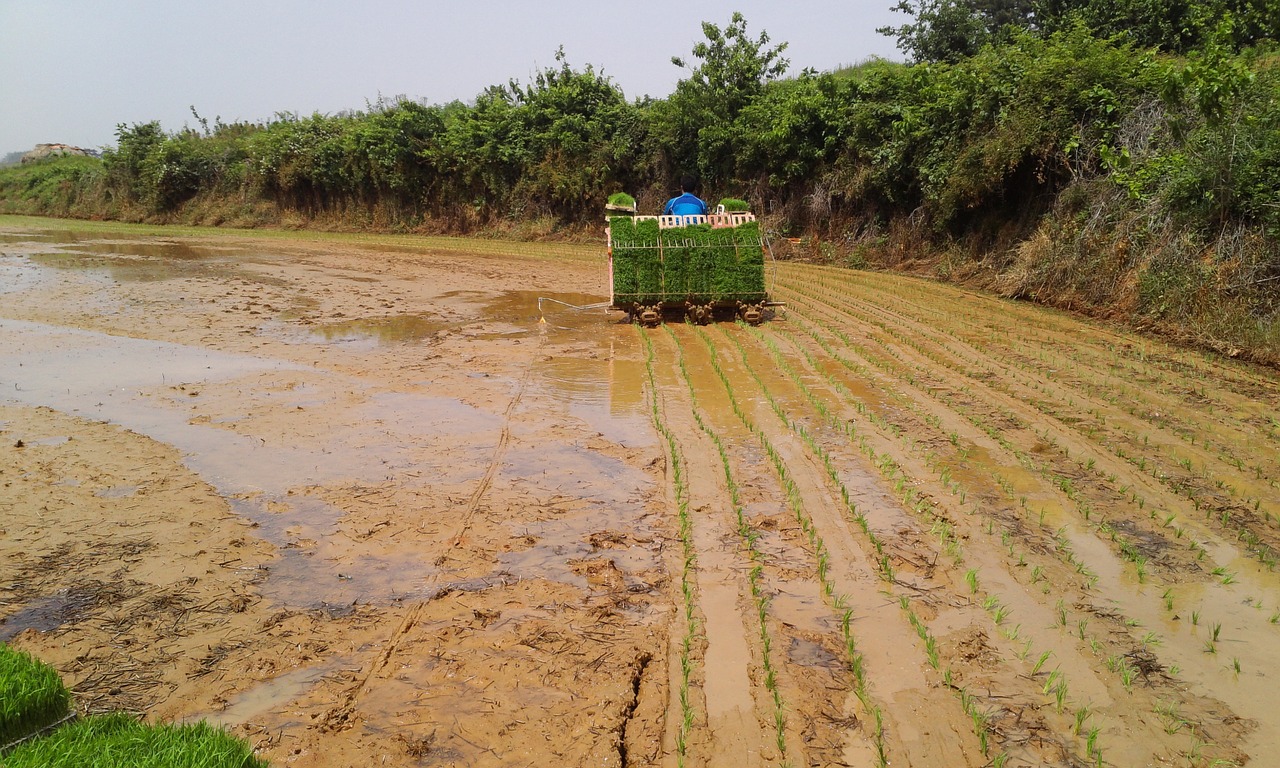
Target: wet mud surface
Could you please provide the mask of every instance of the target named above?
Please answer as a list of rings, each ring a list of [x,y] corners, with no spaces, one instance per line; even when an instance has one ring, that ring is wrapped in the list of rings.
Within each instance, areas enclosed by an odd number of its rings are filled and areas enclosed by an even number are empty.
[[[1280,656],[1280,490],[1280,382],[1274,372],[1188,352],[1053,313],[906,278],[781,264],[770,291],[789,305],[758,329],[726,323],[641,329],[606,311],[573,312],[540,296],[583,306],[605,299],[603,259],[590,248],[499,254],[460,243],[445,249],[214,234],[179,238],[31,223],[0,225],[0,637],[57,666],[86,712],[125,708],[158,719],[210,718],[249,739],[273,765],[393,765],[1265,765],[1280,745],[1270,694]]]

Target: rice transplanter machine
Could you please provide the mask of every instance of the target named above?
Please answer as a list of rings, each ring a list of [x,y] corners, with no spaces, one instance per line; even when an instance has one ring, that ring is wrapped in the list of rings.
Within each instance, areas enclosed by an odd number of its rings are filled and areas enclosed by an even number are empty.
[[[782,306],[782,302],[770,301],[765,288],[764,258],[768,245],[752,212],[745,210],[726,211],[723,203],[710,215],[637,216],[635,205],[607,205],[606,226],[611,293],[610,308],[627,312],[630,320],[653,328],[666,318],[683,316],[701,325],[720,317],[736,316],[752,325],[761,323],[768,307]]]

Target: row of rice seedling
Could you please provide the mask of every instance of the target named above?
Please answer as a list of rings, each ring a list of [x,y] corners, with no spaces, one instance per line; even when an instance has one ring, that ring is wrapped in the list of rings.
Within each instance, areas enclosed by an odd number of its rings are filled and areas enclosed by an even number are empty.
[[[780,754],[785,761],[787,757],[786,726],[786,706],[778,684],[772,649],[772,639],[768,621],[769,597],[762,582],[763,566],[768,561],[758,546],[759,532],[754,529],[747,518],[742,503],[740,489],[734,477],[728,452],[721,437],[705,420],[687,365],[683,345],[669,324],[666,329],[678,352],[678,366],[687,389],[695,422],[714,444],[721,463],[739,540],[751,563],[748,573],[748,583],[757,614],[757,626],[761,644],[761,652],[765,686],[773,700],[775,741]]]
[[[676,740],[678,765],[685,766],[688,755],[688,739],[694,725],[695,713],[690,694],[691,679],[693,671],[693,649],[698,637],[698,626],[694,580],[697,557],[692,535],[692,523],[689,510],[688,490],[684,478],[684,460],[675,436],[663,419],[659,403],[659,391],[654,370],[654,349],[649,334],[641,328],[645,348],[646,374],[650,392],[650,415],[656,429],[666,444],[670,461],[673,492],[677,507],[679,533],[682,545],[683,561],[681,580],[685,625],[680,651],[681,681],[679,693],[681,708],[681,719]]]
[[[1081,495],[1070,477],[1053,469],[1047,461],[1035,461],[1028,452],[1015,448],[1004,436],[999,429],[983,421],[980,425],[1007,450],[1011,451],[1020,462],[1029,469],[1044,476],[1060,489],[1086,520],[1091,519],[1094,509]],[[872,316],[861,316],[851,310],[847,310],[854,315],[884,330],[900,345],[919,351],[924,348],[912,335],[896,331],[886,323]],[[920,353],[944,370],[953,369],[943,356],[925,350]],[[997,404],[989,397],[985,401],[1002,410],[1001,415],[1006,421],[1021,424],[1021,417]],[[978,424],[981,418],[966,409],[959,409],[971,422]],[[881,339],[874,339],[883,347],[890,349],[889,343]],[[974,386],[983,389],[987,388],[986,382],[975,382]],[[917,375],[928,375],[929,371],[920,368]],[[1135,565],[1135,574],[1139,568],[1132,558],[1125,558]],[[836,300],[829,297],[816,300],[830,302]],[[960,375],[965,375],[963,370],[956,370]],[[907,383],[915,383],[913,379]]]
[[[1076,396],[1094,400],[1089,412],[1113,437],[1098,441],[1095,427],[1088,427],[1088,438],[1150,475],[1171,491],[1184,495],[1199,507],[1199,489],[1161,466],[1151,455],[1164,454],[1188,472],[1193,464],[1187,453],[1199,457],[1204,468],[1213,462],[1217,489],[1253,508],[1270,522],[1271,516],[1256,487],[1250,495],[1239,491],[1234,483],[1224,482],[1220,475],[1246,469],[1244,459],[1227,455],[1228,448],[1220,444],[1207,452],[1208,436],[1221,429],[1231,430],[1231,419],[1216,418],[1211,422],[1170,432],[1184,444],[1181,450],[1164,440],[1152,444],[1148,434],[1139,435],[1136,429],[1124,426],[1127,420],[1159,430],[1165,427],[1171,409],[1181,408],[1185,414],[1203,413],[1203,384],[1193,398],[1164,398],[1151,387],[1131,387],[1126,378],[1107,374],[1097,386],[1082,385],[1084,393],[1071,391],[1069,382],[1081,349],[1090,349],[1090,345],[1075,345],[1069,358],[1036,347],[1033,362],[1021,346],[1010,353],[1011,360],[999,357],[986,348],[967,357],[961,352],[949,352],[972,365],[988,365],[994,355],[1005,365],[988,383],[1009,395],[1032,403],[1043,413],[1057,420],[1061,428],[1083,435],[1089,423],[1077,418],[1085,403],[1077,405]],[[1231,532],[1239,534],[1258,558],[1269,565],[1276,561],[1276,552],[1245,524]],[[1236,482],[1246,487],[1252,481],[1267,478],[1267,488],[1274,488],[1276,473],[1264,468],[1262,460],[1248,466],[1251,476],[1241,474]],[[956,323],[937,323],[924,330],[912,328],[912,336],[945,335],[968,346],[952,329]],[[1023,376],[1019,374],[1030,368],[1040,369],[1051,366],[1051,376]],[[1115,443],[1115,434],[1127,440],[1136,450],[1128,452]],[[1010,383],[1038,393],[1040,397],[1027,397],[1025,392],[1014,392]],[[913,305],[923,313],[940,311],[921,305]],[[1129,392],[1130,398],[1120,403],[1120,392]],[[1092,368],[1083,374],[1097,379]],[[1244,434],[1236,434],[1235,443],[1239,443]],[[1270,455],[1272,465],[1277,457],[1274,451]]]
[[[798,487],[780,454],[767,435],[754,421],[742,406],[730,379],[720,362],[717,350],[710,336],[700,327],[695,330],[703,343],[714,371],[726,391],[732,410],[744,428],[757,439],[768,458],[784,490],[784,497],[812,548],[824,598],[838,617],[845,651],[845,662],[854,682],[854,692],[872,725],[871,737],[877,756],[877,764],[883,768],[889,763],[884,740],[883,715],[878,705],[873,702],[867,684],[864,659],[852,630],[852,614],[848,596],[838,591],[831,575],[828,550],[806,509]]]
[[[878,355],[868,355],[863,349],[862,353],[865,358],[869,360],[883,370],[887,371],[894,377],[907,382],[917,389],[920,393],[925,394],[941,402],[945,401],[950,403],[950,399],[945,393],[939,396],[935,397],[933,392],[927,386],[923,386],[915,380],[917,376],[923,376],[926,382],[930,380],[924,369],[918,368],[913,369],[898,355],[887,348],[882,352],[885,356],[884,360],[893,360],[892,364],[886,365],[880,360]],[[1002,444],[1005,449],[1016,450],[1003,436],[1000,431],[992,425],[983,425],[991,428],[987,431],[988,435],[994,440]],[[1088,639],[1091,647],[1096,647],[1099,645],[1096,639],[1089,635]],[[1121,556],[1126,555],[1126,550],[1133,551],[1127,546],[1121,543]],[[1139,571],[1140,576],[1141,560],[1132,557]],[[803,302],[793,302],[793,309],[797,309],[803,306]],[[1143,641],[1146,645],[1148,638],[1152,638],[1153,634],[1148,632]],[[832,297],[828,299],[833,305],[841,300]],[[816,333],[809,331],[820,343],[822,338]],[[1007,491],[1007,495],[1011,498],[1014,496],[1010,487]],[[1067,555],[1073,562],[1077,562],[1070,554],[1069,550],[1066,550]],[[834,357],[833,352],[828,345],[825,350]],[[962,412],[963,404],[959,410],[951,406],[952,411]],[[982,417],[968,419],[972,422],[977,422]],[[1082,630],[1081,635],[1082,640],[1087,639]],[[849,347],[857,347],[851,341]],[[1103,532],[1109,535],[1111,532],[1104,529]],[[1024,508],[1025,506],[1025,497],[1022,498]],[[800,291],[803,290],[797,286],[795,290]],[[814,365],[816,370],[820,370],[819,366]],[[1043,525],[1043,512],[1042,514],[1041,525]],[[931,424],[937,424],[935,419]],[[1014,553],[1011,547],[1010,554]],[[846,336],[844,341],[849,341]],[[1073,486],[1065,486],[1069,489]],[[1093,745],[1096,746],[1096,738]],[[834,333],[839,333],[838,329]],[[841,304],[847,303],[847,300]],[[1006,487],[1002,484],[1002,488]],[[1276,615],[1280,615],[1279,611]],[[1085,462],[1080,462],[1087,465]]]
[[[822,399],[812,392],[775,344],[757,329],[748,329],[751,334],[767,345],[778,368],[785,372],[814,408],[838,432],[844,432],[852,440],[858,440],[874,465],[889,473],[887,479],[896,481],[899,489],[906,487],[903,503],[938,530],[937,521],[942,518],[929,500],[917,496],[912,489],[913,484],[898,465],[886,456],[887,461],[877,460],[874,452],[858,434],[850,422],[835,417]],[[989,754],[992,723],[988,710],[981,707],[977,697],[951,683],[952,669],[940,667],[936,639],[912,607],[910,595],[901,593],[897,597],[900,605],[924,645],[927,658],[931,666],[942,674],[944,684],[955,692],[963,711],[970,718],[983,755]],[[765,394],[780,419],[789,426],[820,458],[829,469],[832,465],[830,455],[799,422],[788,416],[774,398]],[[941,528],[940,547],[952,553],[958,564],[963,562],[963,554],[956,538],[945,523]],[[986,594],[983,604],[992,614],[997,627],[1005,622],[1008,612],[995,595]],[[1054,679],[1052,689],[1058,712],[1062,712],[1066,699],[1067,689],[1065,679],[1060,672]],[[738,346],[751,375],[759,381],[759,375],[750,365],[744,349]],[[837,476],[832,477],[847,500],[847,489]],[[973,593],[979,594],[976,580],[971,582]],[[1093,757],[1095,744],[1091,744],[1088,755]],[[1008,753],[1002,753],[996,760],[1007,759]],[[892,582],[892,571],[886,575]],[[816,371],[820,368],[810,361]]]

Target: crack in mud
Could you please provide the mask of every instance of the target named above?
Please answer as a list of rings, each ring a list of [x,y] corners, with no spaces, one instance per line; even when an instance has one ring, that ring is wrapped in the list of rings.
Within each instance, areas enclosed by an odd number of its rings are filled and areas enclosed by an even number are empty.
[[[620,768],[629,768],[630,764],[628,757],[628,729],[640,703],[641,689],[645,674],[653,658],[651,654],[645,653],[636,658],[631,667],[631,696],[629,701],[625,703],[621,715],[621,720],[617,729],[617,748]]]

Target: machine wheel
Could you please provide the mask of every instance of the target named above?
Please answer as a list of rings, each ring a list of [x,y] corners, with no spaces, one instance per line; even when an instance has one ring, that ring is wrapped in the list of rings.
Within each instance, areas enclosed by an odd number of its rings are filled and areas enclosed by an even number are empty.
[[[659,305],[654,305],[648,306],[640,305],[636,307],[634,315],[635,321],[646,327],[654,328],[661,324],[662,316]]]
[[[739,317],[745,322],[753,326],[757,326],[763,321],[764,315],[763,305],[757,304],[748,304],[740,301],[738,308]]]
[[[710,323],[713,319],[713,304],[709,303],[701,304],[696,304],[692,302],[686,302],[686,313],[689,320],[698,325],[705,325]]]

